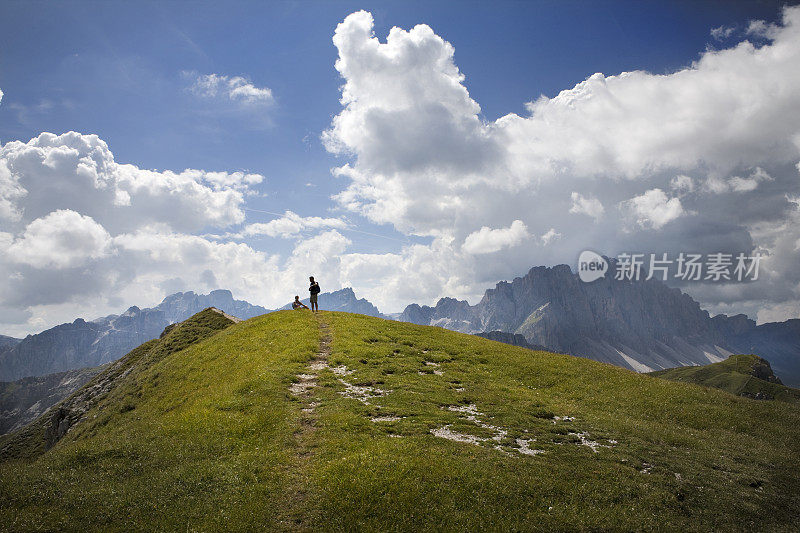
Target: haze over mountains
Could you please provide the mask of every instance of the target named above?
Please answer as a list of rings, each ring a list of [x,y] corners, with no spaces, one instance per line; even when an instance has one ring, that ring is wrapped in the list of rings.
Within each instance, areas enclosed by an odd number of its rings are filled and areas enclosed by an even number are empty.
[[[778,376],[789,385],[800,385],[800,320],[758,325],[744,315],[711,317],[689,296],[658,281],[616,281],[612,276],[589,283],[581,282],[566,264],[553,267],[534,267],[524,276],[509,282],[500,282],[475,305],[451,298],[442,298],[434,307],[412,304],[393,318],[417,324],[438,326],[466,333],[479,334],[512,344],[547,349],[593,359],[642,372],[687,365],[703,365],[723,360],[732,353],[754,353],[769,360]],[[0,338],[0,379],[5,381],[100,365],[117,359],[135,347],[159,335],[168,324],[179,322],[208,307],[215,307],[244,320],[270,311],[234,298],[229,290],[216,290],[207,295],[184,292],[167,296],[157,307],[142,309],[135,306],[120,315],[112,315],[88,322],[81,319],[20,339]],[[320,295],[321,308],[387,318],[366,299],[359,299],[351,287]]]

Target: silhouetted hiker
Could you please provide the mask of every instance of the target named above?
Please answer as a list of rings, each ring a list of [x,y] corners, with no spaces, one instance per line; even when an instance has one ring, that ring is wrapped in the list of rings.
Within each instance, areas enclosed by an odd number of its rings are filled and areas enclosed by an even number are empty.
[[[295,295],[295,299],[292,303],[292,309],[296,310],[299,309],[309,309],[308,307],[299,300],[299,295]]]
[[[310,293],[310,301],[311,307],[314,312],[318,311],[318,295],[321,290],[319,284],[315,281],[313,276],[309,277],[310,285],[309,289]]]

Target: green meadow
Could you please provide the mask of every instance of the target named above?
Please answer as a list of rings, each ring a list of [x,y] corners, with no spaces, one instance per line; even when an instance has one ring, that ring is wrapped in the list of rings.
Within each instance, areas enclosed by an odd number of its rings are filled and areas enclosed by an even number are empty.
[[[137,531],[424,531],[751,530],[795,531],[800,509],[800,410],[791,402],[750,400],[722,390],[655,378],[585,359],[523,349],[447,330],[342,313],[281,311],[234,324],[204,312],[132,352],[116,366],[114,386],[93,401],[85,416],[52,446],[40,422],[0,440],[0,526],[5,531],[98,530]]]

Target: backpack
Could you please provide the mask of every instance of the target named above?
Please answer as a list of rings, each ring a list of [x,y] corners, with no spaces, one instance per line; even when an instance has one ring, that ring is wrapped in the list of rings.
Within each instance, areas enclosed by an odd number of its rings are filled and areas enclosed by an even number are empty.
[[[314,285],[310,287],[310,293],[313,294],[318,294],[322,291],[321,290],[318,283],[315,283]]]

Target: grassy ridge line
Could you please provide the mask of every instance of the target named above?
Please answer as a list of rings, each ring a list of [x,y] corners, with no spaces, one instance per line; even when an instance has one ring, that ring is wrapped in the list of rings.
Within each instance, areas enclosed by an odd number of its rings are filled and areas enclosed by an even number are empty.
[[[81,388],[43,414],[40,418],[18,432],[4,437],[0,441],[0,460],[11,458],[29,458],[37,456],[53,446],[71,427],[80,421],[91,406],[100,402],[115,388],[122,385],[132,371],[141,370],[163,358],[210,336],[234,323],[232,319],[211,307],[194,315],[185,321],[168,326],[159,339],[153,339],[141,345],[112,364]],[[135,405],[130,400],[118,408],[129,411]],[[97,423],[103,423],[109,419],[111,413],[105,413]],[[135,379],[135,374],[129,379]]]
[[[27,531],[61,529],[142,531],[207,530],[267,530],[279,528],[281,510],[290,506],[290,475],[296,464],[293,433],[299,416],[299,406],[288,398],[286,389],[292,377],[313,354],[318,345],[316,323],[308,316],[288,313],[274,314],[243,322],[154,362],[120,385],[53,449],[32,461],[14,460],[0,464],[0,523],[5,530]]]
[[[3,530],[33,531],[59,529],[245,531],[282,530],[633,530],[793,530],[800,499],[797,473],[800,409],[782,402],[755,402],[703,387],[656,379],[585,359],[527,350],[449,331],[343,313],[321,313],[332,334],[329,368],[319,371],[313,438],[304,444],[298,441],[304,403],[286,391],[319,349],[319,325],[309,312],[276,312],[243,322],[155,362],[106,397],[103,411],[112,415],[100,425],[90,416],[55,447],[34,460],[13,460],[0,464],[0,523]],[[477,444],[447,441],[431,432],[442,427],[481,439]],[[518,451],[517,438],[526,439],[543,454],[528,457]],[[474,407],[484,427],[467,419],[461,409]],[[605,446],[592,451],[583,439]],[[357,392],[386,393],[359,398]]]
[[[757,355],[743,354],[733,355],[724,361],[697,367],[682,367],[662,370],[649,373],[649,375],[678,382],[691,383],[720,389],[735,395],[763,399],[772,399],[794,403],[800,403],[800,391],[780,384],[757,378],[756,366],[771,373],[768,363]]]

